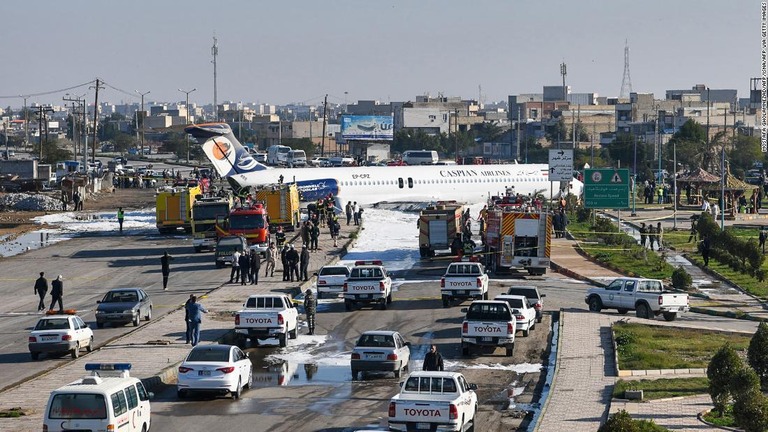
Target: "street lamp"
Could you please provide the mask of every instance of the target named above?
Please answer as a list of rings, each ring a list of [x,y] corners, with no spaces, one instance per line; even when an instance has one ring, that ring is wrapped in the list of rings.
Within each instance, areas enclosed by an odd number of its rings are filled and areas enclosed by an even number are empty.
[[[151,90],[143,93],[136,90],[134,91],[141,96],[141,114],[142,118],[141,122],[140,143],[141,150],[140,151],[142,155],[144,151],[144,96],[150,94]],[[137,116],[137,128],[138,126],[138,114]]]
[[[177,90],[186,94],[186,103],[185,107],[186,111],[186,123],[189,124],[189,94],[197,90],[194,88],[187,91],[180,89]],[[186,134],[186,147],[187,153],[186,162],[189,163],[190,161],[190,153],[189,138],[189,134]]]
[[[632,185],[631,189],[632,197],[632,209],[631,216],[636,216],[636,191],[637,169],[637,139],[635,136],[633,140],[634,142],[634,153],[633,170]]]

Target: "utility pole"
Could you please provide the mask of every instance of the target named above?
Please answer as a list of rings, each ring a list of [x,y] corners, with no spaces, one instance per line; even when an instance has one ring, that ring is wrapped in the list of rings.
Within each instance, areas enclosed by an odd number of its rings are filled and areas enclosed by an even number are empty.
[[[326,131],[327,107],[327,102],[328,94],[326,94],[324,99],[323,110],[322,136],[321,141],[321,156],[324,156],[325,144]]]
[[[78,124],[79,122],[79,114],[75,107],[75,102],[81,103],[79,98],[72,98],[64,97],[62,101],[68,101],[72,102],[72,139],[75,146],[75,150],[74,154],[77,155],[80,147],[80,140]]]
[[[134,91],[141,96],[141,123],[140,128],[141,126],[140,137],[140,146],[143,152],[144,144],[144,129],[145,131],[144,122],[145,118],[144,103],[144,96],[150,94],[151,90],[143,93],[136,90]],[[137,114],[137,130],[138,128],[138,116]]]
[[[99,90],[105,88],[102,86],[100,86],[100,81],[97,77],[96,81],[96,85],[91,87],[95,89],[94,115],[93,137],[92,144],[92,158],[91,162],[95,162],[95,152],[97,141],[98,117],[99,109],[98,100],[98,96]]]
[[[186,94],[186,99],[185,110],[186,112],[186,120],[187,126],[189,123],[189,94],[197,90],[194,88],[188,91],[180,89],[177,90]],[[186,134],[186,161],[188,165],[190,161],[190,151],[189,138],[189,134]]]
[[[38,118],[39,142],[40,146],[39,155],[39,161],[42,162],[43,160],[43,124],[46,124],[46,144],[47,142],[47,130],[47,116],[46,114],[53,111],[52,107],[48,107],[38,106]]]
[[[515,160],[518,161],[520,160],[520,143],[521,145],[520,136],[520,130],[521,114],[519,106],[518,106],[517,127],[517,132],[516,136],[517,140],[516,155]]]
[[[28,96],[19,95],[22,97],[24,101],[24,121],[25,133],[24,148],[26,149],[29,144],[29,131],[28,124],[29,120],[28,116],[27,103]]]
[[[213,45],[211,51],[213,58],[213,68],[214,90],[214,101],[213,99],[214,107],[214,121],[219,121],[219,113],[217,101],[217,60],[218,50],[217,39],[214,34],[213,41]]]

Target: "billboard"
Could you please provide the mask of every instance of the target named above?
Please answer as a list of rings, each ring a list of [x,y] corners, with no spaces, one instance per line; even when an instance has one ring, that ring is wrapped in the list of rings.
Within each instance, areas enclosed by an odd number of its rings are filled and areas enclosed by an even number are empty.
[[[342,117],[341,130],[342,137],[346,140],[382,140],[393,141],[393,116],[367,116],[347,115]]]

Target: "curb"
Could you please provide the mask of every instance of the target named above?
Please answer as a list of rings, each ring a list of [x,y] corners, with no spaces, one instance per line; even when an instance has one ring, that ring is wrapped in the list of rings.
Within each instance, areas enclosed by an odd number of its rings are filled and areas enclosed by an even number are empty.
[[[550,389],[546,399],[541,406],[542,407],[533,429],[534,432],[538,432],[541,420],[544,418],[546,412],[557,381],[557,377],[560,370],[560,363],[559,358],[562,351],[561,349],[562,341],[564,316],[565,314],[562,307],[559,312],[558,329],[557,355],[555,361],[555,369],[552,376],[552,381],[550,385]]]
[[[707,370],[706,368],[692,368],[670,369],[635,370],[619,370],[617,365],[618,377],[622,378],[624,377],[651,376],[655,377],[662,376],[673,378],[677,375],[701,375],[706,374]]]
[[[681,253],[680,255],[687,259],[691,264],[695,266],[705,273],[714,278],[719,279],[726,282],[731,285],[738,290],[743,294],[748,296],[757,301],[764,309],[768,309],[768,304],[760,298],[750,293],[743,288],[739,285],[718,272],[708,267],[703,267],[698,264],[696,260],[691,258],[688,253]]]
[[[742,429],[735,428],[724,426],[719,426],[709,422],[703,418],[705,415],[712,411],[712,409],[708,409],[706,410],[701,412],[697,415],[697,419],[703,423],[711,427],[723,430],[737,432],[742,432]]]

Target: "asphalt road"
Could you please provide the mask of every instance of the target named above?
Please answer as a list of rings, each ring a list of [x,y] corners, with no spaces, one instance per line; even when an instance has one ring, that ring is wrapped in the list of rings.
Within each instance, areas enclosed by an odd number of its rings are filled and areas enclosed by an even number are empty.
[[[150,295],[154,303],[153,314],[155,318],[181,306],[190,294],[205,292],[221,284],[228,276],[227,269],[215,270],[210,253],[194,254],[189,241],[180,236],[119,236],[115,234],[95,236],[70,240],[45,248],[0,260],[0,293],[4,300],[0,305],[0,378],[4,388],[70,360],[68,356],[53,358],[43,355],[39,361],[32,361],[27,348],[28,333],[41,315],[36,312],[38,297],[33,292],[34,281],[42,270],[50,281],[60,274],[64,276],[64,307],[77,309],[78,313],[93,330],[96,347],[132,330],[133,325],[113,327],[108,325],[101,329],[96,329],[94,313],[97,301],[110,289],[118,287],[141,287]],[[174,258],[168,291],[163,291],[160,270],[160,257],[166,249]],[[50,294],[45,302],[50,305]]]

